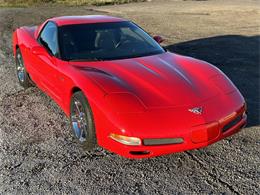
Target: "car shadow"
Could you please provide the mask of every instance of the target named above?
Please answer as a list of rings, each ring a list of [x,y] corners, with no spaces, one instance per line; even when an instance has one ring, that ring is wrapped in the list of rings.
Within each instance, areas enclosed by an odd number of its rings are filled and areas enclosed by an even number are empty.
[[[259,76],[260,68],[260,36],[252,36],[250,37],[238,35],[225,35],[194,40],[166,46],[165,48],[170,51],[176,53],[189,56],[210,62],[222,70],[234,83],[239,89],[245,98],[247,103],[248,109],[248,126],[253,126],[260,125],[260,115],[259,117],[260,109],[260,80]]]

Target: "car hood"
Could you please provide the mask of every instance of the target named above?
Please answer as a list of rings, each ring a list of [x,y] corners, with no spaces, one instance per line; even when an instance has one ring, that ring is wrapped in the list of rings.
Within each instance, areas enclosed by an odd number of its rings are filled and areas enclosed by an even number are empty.
[[[107,93],[130,93],[139,98],[145,106],[150,108],[155,107],[165,107],[191,105],[195,105],[203,101],[205,101],[221,93],[221,87],[218,87],[212,78],[222,74],[221,72],[216,68],[202,61],[166,52],[162,54],[136,58],[109,61],[89,62],[70,62],[70,63],[92,79]],[[223,79],[227,79],[222,75]]]

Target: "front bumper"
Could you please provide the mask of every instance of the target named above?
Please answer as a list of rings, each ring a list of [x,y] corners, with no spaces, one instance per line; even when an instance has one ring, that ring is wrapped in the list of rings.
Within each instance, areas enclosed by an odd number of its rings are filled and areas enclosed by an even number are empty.
[[[213,124],[214,128],[212,128],[211,124],[202,125],[192,128],[191,129],[190,133],[183,135],[183,143],[163,145],[146,146],[142,144],[141,146],[129,146],[123,145],[111,139],[112,142],[109,149],[110,150],[123,156],[127,158],[146,158],[158,156],[173,153],[205,147],[218,141],[234,134],[241,130],[246,124],[247,118],[247,114],[239,113],[243,115],[241,115],[241,120],[237,122],[237,123],[227,130],[223,131],[223,127],[229,123],[237,117],[237,115],[232,118],[228,120],[221,119],[223,120]],[[193,140],[194,132],[198,132],[199,130],[201,134],[201,140]],[[211,126],[211,129],[206,127]]]
[[[188,111],[190,107],[177,107],[173,109],[168,109],[154,110],[150,112],[135,114],[118,115],[118,120],[103,120],[96,123],[98,140],[98,144],[108,150],[128,158],[146,158],[195,149],[205,147],[218,141],[234,134],[246,125],[247,115],[245,114],[246,108],[245,101],[238,91],[224,96],[220,96],[211,99],[200,105],[205,109],[205,113],[199,114],[195,114]],[[111,139],[109,136],[112,133],[139,138],[142,140],[142,144],[138,146],[128,146]],[[171,144],[152,145],[146,144],[145,139],[165,139],[160,143],[173,138],[180,138],[184,141]],[[100,115],[99,119],[108,119]],[[156,141],[152,143],[159,143]]]

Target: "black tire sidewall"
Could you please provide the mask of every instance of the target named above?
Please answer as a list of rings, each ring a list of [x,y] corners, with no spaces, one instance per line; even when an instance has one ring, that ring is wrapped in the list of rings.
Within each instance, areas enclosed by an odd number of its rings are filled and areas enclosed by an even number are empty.
[[[75,138],[80,145],[86,150],[91,150],[96,147],[97,143],[96,138],[95,128],[92,111],[88,102],[84,94],[80,91],[78,92],[76,92],[72,95],[70,103],[70,124],[72,132]],[[79,141],[76,136],[72,126],[71,113],[73,106],[75,97],[78,101],[80,101],[84,109],[85,114],[87,122],[87,130],[86,135],[87,133],[86,141],[82,142]]]

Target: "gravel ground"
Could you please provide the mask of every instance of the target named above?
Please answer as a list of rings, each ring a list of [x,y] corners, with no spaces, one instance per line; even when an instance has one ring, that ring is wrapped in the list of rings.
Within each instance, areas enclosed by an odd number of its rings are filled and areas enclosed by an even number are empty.
[[[155,0],[151,2],[115,6],[93,7],[60,7],[0,8],[0,194],[63,194],[159,194],[196,193],[259,194],[260,184],[260,158],[259,154],[260,136],[259,76],[260,44],[259,18],[260,8],[258,1],[227,0],[211,1],[187,1],[175,0],[169,1]],[[69,127],[68,121],[61,109],[47,96],[37,88],[33,87],[25,91],[19,86],[15,76],[14,63],[11,50],[11,31],[18,26],[37,24],[50,17],[60,15],[91,14],[95,13],[122,16],[133,20],[152,34],[161,34],[167,39],[165,46],[171,51],[199,58],[213,63],[225,72],[238,87],[245,97],[248,104],[249,114],[249,125],[239,133],[231,137],[203,149],[184,152],[150,159],[134,160],[125,159],[99,148],[92,152],[86,152],[81,150],[73,139]]]

